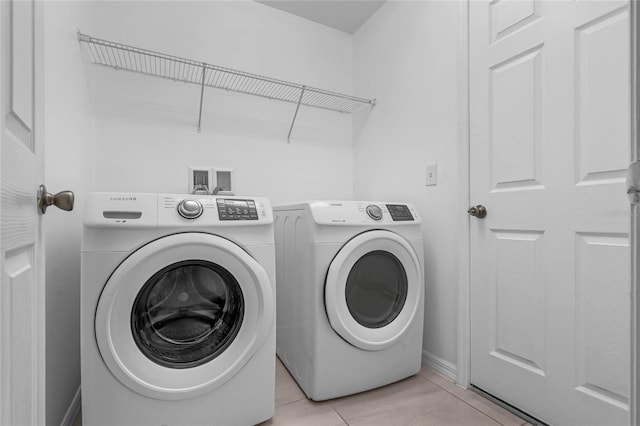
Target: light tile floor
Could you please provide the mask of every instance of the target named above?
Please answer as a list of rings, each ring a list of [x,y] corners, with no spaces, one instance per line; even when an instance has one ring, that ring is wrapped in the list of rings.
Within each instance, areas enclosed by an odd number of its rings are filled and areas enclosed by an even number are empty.
[[[424,367],[418,375],[384,387],[355,395],[322,402],[316,402],[308,400],[281,362],[276,360],[276,416],[260,425],[295,426],[425,426],[429,425],[446,426],[474,426],[491,425],[518,426],[529,425],[526,421],[514,415],[474,392],[463,389],[447,379]]]
[[[390,385],[355,395],[322,402],[309,401],[279,359],[276,358],[276,409],[275,416],[259,426],[430,426],[531,426],[530,424],[479,395],[456,385],[449,380],[424,367],[417,375]],[[83,426],[80,416],[73,426]]]

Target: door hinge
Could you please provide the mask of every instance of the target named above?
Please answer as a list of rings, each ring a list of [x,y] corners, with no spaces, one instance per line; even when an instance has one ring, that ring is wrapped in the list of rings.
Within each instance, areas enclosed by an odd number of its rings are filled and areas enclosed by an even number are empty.
[[[629,166],[627,173],[627,177],[626,181],[627,185],[627,193],[629,200],[632,205],[640,204],[640,161],[636,161]]]

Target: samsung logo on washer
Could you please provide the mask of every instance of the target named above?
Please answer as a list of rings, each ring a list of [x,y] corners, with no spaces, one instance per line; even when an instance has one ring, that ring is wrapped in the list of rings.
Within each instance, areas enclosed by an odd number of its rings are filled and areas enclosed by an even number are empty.
[[[328,205],[334,207],[340,207],[344,205],[341,203],[332,203]]]
[[[134,196],[113,196],[109,198],[109,201],[135,201],[138,199]]]

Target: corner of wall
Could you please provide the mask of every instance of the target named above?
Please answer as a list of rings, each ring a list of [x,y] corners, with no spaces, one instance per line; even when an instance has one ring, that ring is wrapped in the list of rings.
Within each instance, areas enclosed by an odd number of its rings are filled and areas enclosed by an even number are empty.
[[[74,426],[78,424],[78,421],[81,415],[81,389],[79,386],[71,402],[61,423],[61,426]]]
[[[457,367],[453,364],[433,354],[428,351],[423,349],[422,356],[422,364],[426,366],[435,372],[449,379],[454,382],[456,382],[457,376]]]
[[[459,2],[398,2],[386,2],[372,18],[354,35],[354,90],[357,95],[378,98],[378,103],[363,122],[361,131],[354,123],[354,193],[356,198],[388,199],[414,203],[423,221],[425,264],[425,325],[423,343],[425,362],[454,378],[457,372],[458,320],[459,241],[452,237],[457,231],[461,218],[459,205],[460,175],[466,166],[459,162],[460,125],[458,43]],[[437,186],[425,186],[426,164],[438,164]]]

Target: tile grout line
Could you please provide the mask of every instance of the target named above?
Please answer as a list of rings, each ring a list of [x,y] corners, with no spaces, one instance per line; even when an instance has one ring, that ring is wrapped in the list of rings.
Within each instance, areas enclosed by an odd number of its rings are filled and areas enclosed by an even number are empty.
[[[282,407],[295,403],[300,401],[307,400],[309,399],[305,397],[304,398],[296,399],[298,400],[289,401],[285,403],[279,404],[281,405],[276,405],[275,408]]]
[[[335,413],[340,417],[345,424],[345,425],[349,426],[349,424],[347,420],[336,410],[334,406],[330,404],[330,406]]]
[[[424,376],[420,374],[416,374],[416,376],[421,378],[436,386],[454,397],[468,406],[502,426],[506,426],[504,424],[489,414],[476,407],[446,388]],[[349,423],[331,403],[328,404],[331,408],[340,418],[345,424],[345,425],[349,426]],[[305,400],[312,401],[305,397],[282,404],[276,407],[282,407],[299,402]],[[523,426],[529,423],[525,419],[520,419],[524,421],[518,425]],[[293,378],[294,377],[289,376],[295,385],[299,387]],[[453,386],[457,386],[454,382],[450,382]],[[449,380],[447,379],[439,375],[441,377],[445,380]]]
[[[472,405],[452,392],[435,382],[424,376],[419,376],[437,386],[441,389],[450,394],[470,407],[484,415],[497,423],[502,426],[506,426],[499,421],[483,411]],[[524,421],[520,426],[522,426],[528,422]],[[454,383],[453,384],[454,386],[458,386]]]

